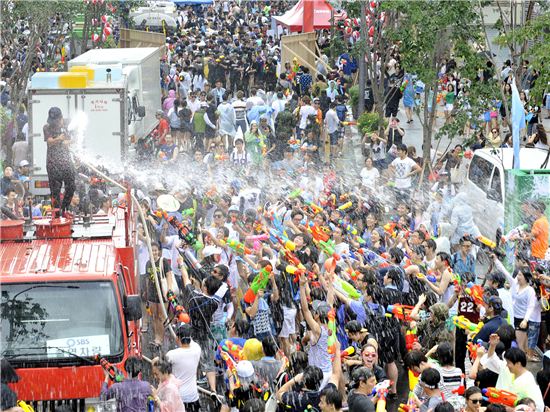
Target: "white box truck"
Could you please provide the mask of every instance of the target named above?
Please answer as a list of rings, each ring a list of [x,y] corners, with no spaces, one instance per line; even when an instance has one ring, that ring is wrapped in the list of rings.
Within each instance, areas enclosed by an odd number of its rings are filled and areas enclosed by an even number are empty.
[[[49,108],[56,106],[60,108],[64,118],[70,122],[75,119],[82,119],[84,124],[79,137],[79,148],[89,160],[105,165],[118,164],[131,159],[134,152],[133,143],[148,135],[158,124],[155,113],[161,106],[160,73],[160,48],[151,47],[147,48],[99,49],[91,50],[68,62],[69,72],[57,73],[36,73],[31,79],[28,89],[29,115],[29,135],[34,171],[31,177],[30,192],[37,195],[49,195],[49,189],[46,168],[46,154],[47,148],[43,133],[43,127],[47,122]],[[86,76],[88,81],[82,86],[82,76]]]

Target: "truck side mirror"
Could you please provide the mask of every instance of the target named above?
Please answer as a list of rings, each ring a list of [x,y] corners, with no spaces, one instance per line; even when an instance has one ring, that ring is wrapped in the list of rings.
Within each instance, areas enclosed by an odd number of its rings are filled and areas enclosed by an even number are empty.
[[[124,308],[124,313],[127,321],[133,321],[138,320],[142,318],[141,297],[138,295],[128,295],[125,297]]]
[[[144,118],[146,115],[146,111],[145,106],[138,106],[137,109],[137,113],[140,118]]]

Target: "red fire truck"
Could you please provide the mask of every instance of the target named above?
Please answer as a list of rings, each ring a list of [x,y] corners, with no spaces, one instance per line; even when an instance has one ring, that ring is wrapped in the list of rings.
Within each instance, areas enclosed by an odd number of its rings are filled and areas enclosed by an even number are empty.
[[[135,231],[131,208],[118,208],[108,216],[95,216],[85,220],[46,219],[36,220],[31,224],[21,221],[0,221],[1,335],[1,353],[17,371],[20,381],[12,386],[20,399],[29,402],[40,409],[50,409],[61,400],[72,404],[73,410],[106,410],[98,400],[101,383],[104,378],[103,370],[96,358],[97,354],[122,370],[128,356],[141,354],[140,322],[141,316],[141,302],[138,292],[139,282],[136,274]]]

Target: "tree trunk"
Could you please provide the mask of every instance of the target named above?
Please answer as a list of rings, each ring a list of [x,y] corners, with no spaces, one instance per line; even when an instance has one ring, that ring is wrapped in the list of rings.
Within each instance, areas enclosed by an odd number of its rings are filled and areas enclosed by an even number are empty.
[[[360,33],[360,41],[361,47],[358,64],[359,64],[359,95],[357,113],[358,111],[358,117],[362,115],[365,109],[364,98],[365,94],[366,78],[366,72],[367,70],[365,58],[365,53],[366,47],[362,46],[366,46],[368,41],[367,20],[366,22],[367,4],[366,0],[361,2],[360,17],[361,26]]]

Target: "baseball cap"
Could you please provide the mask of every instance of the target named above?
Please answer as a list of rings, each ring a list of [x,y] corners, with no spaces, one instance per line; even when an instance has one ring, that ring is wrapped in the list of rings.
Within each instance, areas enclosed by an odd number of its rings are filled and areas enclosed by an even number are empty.
[[[228,212],[236,212],[240,213],[240,210],[238,206],[234,205],[233,205],[229,207]]]
[[[245,379],[253,376],[254,374],[254,369],[253,365],[250,361],[246,360],[241,360],[243,361],[238,362],[237,367],[236,366],[237,373],[240,378],[245,378]]]
[[[215,246],[206,246],[203,251],[203,255],[206,259],[206,257],[218,254],[218,255],[221,254],[222,250],[219,248]]]
[[[19,163],[19,167],[22,167],[29,166],[30,163],[26,160],[23,160]]]

